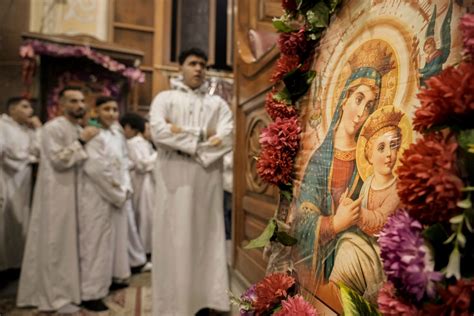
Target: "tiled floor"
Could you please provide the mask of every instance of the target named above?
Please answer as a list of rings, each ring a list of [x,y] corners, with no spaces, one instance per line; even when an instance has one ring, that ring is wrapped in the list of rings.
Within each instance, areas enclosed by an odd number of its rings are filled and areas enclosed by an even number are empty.
[[[106,312],[98,313],[94,313],[83,310],[69,316],[86,316],[90,315],[111,316],[148,316],[152,314],[151,309],[151,273],[144,273],[131,276],[130,285],[128,288],[110,294],[105,301],[110,310]],[[6,315],[13,316],[58,316],[58,313],[41,313],[34,309],[21,309],[15,307],[15,298],[17,285],[17,281],[11,282],[0,290],[0,316]]]

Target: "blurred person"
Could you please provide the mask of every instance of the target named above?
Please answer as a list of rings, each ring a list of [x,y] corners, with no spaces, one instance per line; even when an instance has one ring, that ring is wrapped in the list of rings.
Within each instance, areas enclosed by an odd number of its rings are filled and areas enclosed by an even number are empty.
[[[59,94],[59,103],[63,110],[63,115],[55,118],[45,124],[40,132],[40,151],[41,159],[35,188],[31,215],[20,278],[17,300],[17,305],[21,307],[30,306],[35,306],[41,311],[58,311],[62,313],[74,313],[80,309],[75,305],[80,304],[80,279],[78,247],[78,224],[77,220],[79,203],[78,190],[81,183],[81,172],[83,164],[88,157],[83,146],[98,133],[98,128],[88,127],[82,129],[77,122],[83,117],[86,111],[86,106],[84,102],[84,95],[80,87],[66,86]]]
[[[133,189],[134,193],[132,199],[132,203],[135,214],[138,231],[146,253],[150,255],[152,248],[152,216],[155,203],[155,199],[153,171],[156,160],[156,152],[149,141],[144,138],[144,134],[146,129],[146,119],[135,113],[127,113],[121,118],[120,123],[124,130],[124,134],[127,140],[128,153],[131,164],[131,176]]]
[[[1,231],[0,240],[0,271],[9,269],[20,268],[26,239],[30,214],[30,207],[32,183],[32,164],[38,161],[39,151],[37,138],[39,129],[42,125],[38,117],[33,116],[33,109],[29,100],[22,97],[12,97],[7,102],[7,113],[0,118],[0,137],[3,141],[3,153],[0,157],[0,175],[5,194],[3,201],[3,207],[0,220]]]
[[[157,162],[155,166],[156,195],[157,195],[153,226],[153,315],[157,316],[180,315],[192,315],[197,312],[202,313],[207,308],[223,311],[229,311],[229,300],[226,292],[228,288],[223,210],[222,157],[232,149],[232,136],[233,126],[232,113],[223,99],[208,94],[205,82],[205,73],[207,57],[203,51],[194,48],[180,53],[179,60],[182,77],[174,82],[174,89],[159,93],[152,102],[150,113],[150,124],[152,138],[157,148]]]

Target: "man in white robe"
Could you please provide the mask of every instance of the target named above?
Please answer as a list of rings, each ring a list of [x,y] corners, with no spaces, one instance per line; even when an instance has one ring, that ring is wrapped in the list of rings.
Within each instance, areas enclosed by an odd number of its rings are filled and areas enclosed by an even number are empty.
[[[102,300],[108,293],[112,282],[114,258],[115,228],[112,221],[113,213],[123,213],[126,200],[131,194],[131,189],[125,148],[122,134],[112,126],[118,118],[118,108],[117,103],[112,97],[99,97],[96,102],[96,111],[98,115],[98,121],[102,127],[98,135],[86,144],[86,151],[89,157],[84,163],[82,184],[79,191],[84,198],[79,209],[79,233],[82,306],[90,310],[100,312],[108,309]],[[127,252],[126,248],[122,251]]]
[[[7,104],[8,114],[4,114],[0,119],[0,135],[4,144],[4,153],[0,159],[0,177],[5,190],[4,205],[0,219],[4,228],[3,233],[0,237],[0,271],[15,268],[20,268],[25,244],[29,220],[32,182],[32,163],[38,162],[39,152],[37,137],[37,132],[42,123],[33,114],[33,108],[27,99],[20,97],[16,97],[8,100]]]
[[[157,147],[158,158],[155,168],[156,192],[159,197],[156,201],[153,226],[153,271],[152,275],[153,291],[153,316],[176,316],[193,315],[202,309],[207,308],[223,311],[229,310],[229,301],[226,292],[228,288],[228,280],[225,251],[225,242],[223,208],[222,157],[232,149],[232,135],[233,127],[232,114],[224,100],[217,96],[208,95],[204,80],[207,57],[200,49],[191,49],[182,53],[179,58],[183,77],[181,81],[176,81],[175,90],[164,91],[156,96],[151,105],[150,122],[152,138]]]
[[[17,306],[35,306],[41,311],[58,311],[62,313],[76,312],[78,308],[74,304],[80,304],[80,291],[79,272],[77,214],[78,207],[80,200],[77,194],[82,165],[87,156],[83,146],[99,132],[96,127],[87,127],[83,129],[76,123],[85,115],[84,96],[79,87],[65,87],[60,94],[60,104],[65,114],[46,123],[41,130],[40,139],[40,151],[41,159],[35,189],[31,216],[20,279],[17,301]]]
[[[135,212],[135,216],[139,235],[146,253],[150,255],[152,248],[152,216],[155,205],[155,186],[154,182],[153,171],[157,155],[150,142],[143,137],[145,130],[145,119],[139,115],[134,113],[127,113],[121,118],[120,122],[124,130],[124,134],[127,139],[128,154],[131,164],[131,178],[134,193],[132,199],[132,205]]]

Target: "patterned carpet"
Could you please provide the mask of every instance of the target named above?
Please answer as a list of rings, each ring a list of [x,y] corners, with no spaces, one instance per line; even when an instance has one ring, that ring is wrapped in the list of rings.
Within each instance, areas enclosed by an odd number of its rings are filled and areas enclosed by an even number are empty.
[[[105,302],[110,310],[106,312],[99,313],[95,313],[82,309],[78,312],[74,314],[69,314],[69,316],[87,316],[91,315],[98,316],[145,316],[152,315],[152,302],[151,277],[151,273],[143,273],[132,276],[129,287],[125,289],[112,293],[106,298]],[[8,315],[15,316],[59,316],[59,313],[41,313],[34,309],[20,309],[15,307],[15,294],[16,284],[10,285],[10,290],[0,293],[0,316]]]

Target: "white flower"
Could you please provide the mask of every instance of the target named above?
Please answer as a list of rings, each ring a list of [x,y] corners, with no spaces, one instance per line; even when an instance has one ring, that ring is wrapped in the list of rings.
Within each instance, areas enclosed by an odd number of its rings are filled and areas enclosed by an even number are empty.
[[[451,254],[449,258],[449,261],[446,270],[446,277],[448,278],[452,276],[459,280],[461,278],[460,267],[460,253],[457,247],[455,247]]]

